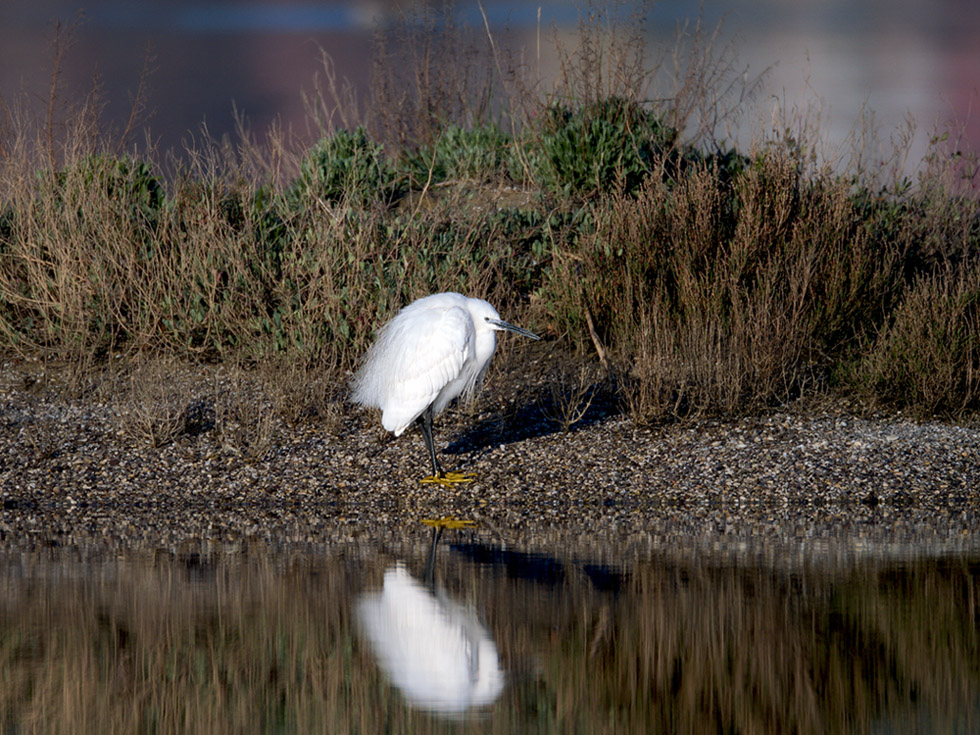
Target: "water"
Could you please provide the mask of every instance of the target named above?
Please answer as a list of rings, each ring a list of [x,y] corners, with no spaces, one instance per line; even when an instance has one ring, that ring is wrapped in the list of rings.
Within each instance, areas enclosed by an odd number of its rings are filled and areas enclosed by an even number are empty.
[[[177,147],[206,127],[215,137],[234,133],[236,108],[260,138],[273,119],[301,134],[312,133],[301,92],[313,90],[322,48],[332,57],[338,78],[348,80],[362,101],[369,97],[374,28],[390,28],[406,3],[293,2],[210,0],[174,0],[170,2],[91,0],[78,17],[79,3],[61,0],[0,4],[0,96],[8,100],[24,89],[44,115],[52,65],[51,43],[55,19],[67,24],[80,17],[62,68],[62,97],[79,100],[91,91],[96,76],[106,103],[104,122],[118,131],[126,126],[145,60],[148,72],[142,116],[163,149]],[[743,143],[759,132],[771,132],[773,114],[806,106],[819,111],[818,125],[831,157],[860,125],[862,107],[872,109],[886,143],[911,118],[917,122],[910,159],[915,164],[927,151],[932,131],[951,128],[961,150],[980,151],[980,119],[975,113],[980,65],[980,5],[969,3],[930,3],[917,0],[806,3],[748,0],[696,3],[671,0],[653,4],[646,34],[652,49],[672,45],[677,29],[693,21],[701,5],[707,29],[723,22],[719,46],[731,41],[737,54],[733,70],[750,78],[769,68],[766,89],[753,100],[732,139]],[[524,51],[524,58],[548,80],[557,74],[557,59],[552,46],[552,32],[572,44],[580,15],[573,3],[489,1],[482,3],[499,47]],[[482,40],[483,18],[476,2],[457,2],[458,17]]]
[[[764,547],[646,549],[628,555],[612,546],[585,551],[510,548],[476,530],[446,530],[432,558],[425,534],[395,547],[344,546],[315,554],[277,555],[142,554],[124,558],[7,556],[0,565],[0,704],[5,731],[82,732],[588,732],[771,732],[832,733],[977,732],[980,725],[980,554],[932,555],[920,549]]]

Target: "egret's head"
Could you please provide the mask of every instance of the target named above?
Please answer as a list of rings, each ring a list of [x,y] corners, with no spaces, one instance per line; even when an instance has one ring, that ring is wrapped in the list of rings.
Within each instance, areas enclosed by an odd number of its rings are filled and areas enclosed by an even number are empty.
[[[539,341],[539,336],[530,331],[501,320],[498,313],[491,304],[483,300],[477,299],[470,299],[470,306],[471,312],[477,329],[486,328],[496,331],[509,331]]]

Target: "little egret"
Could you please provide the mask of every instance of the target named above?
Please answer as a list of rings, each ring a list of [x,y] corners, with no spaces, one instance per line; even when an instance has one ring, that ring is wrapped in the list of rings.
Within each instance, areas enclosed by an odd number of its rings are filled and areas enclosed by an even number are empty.
[[[382,409],[382,426],[399,437],[413,422],[418,421],[431,459],[433,475],[422,480],[446,485],[473,480],[469,473],[442,472],[437,459],[432,436],[432,419],[444,410],[450,402],[464,392],[472,394],[480,385],[496,348],[496,331],[510,331],[537,340],[536,334],[501,320],[497,311],[486,301],[447,291],[419,299],[406,306],[382,327],[354,380],[352,398],[355,403]]]

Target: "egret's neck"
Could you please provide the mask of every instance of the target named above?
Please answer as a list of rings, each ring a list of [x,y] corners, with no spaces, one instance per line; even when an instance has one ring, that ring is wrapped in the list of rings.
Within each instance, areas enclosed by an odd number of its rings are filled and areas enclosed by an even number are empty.
[[[497,342],[496,332],[494,330],[478,331],[475,338],[475,344],[476,360],[478,365],[485,365],[491,358],[494,354]]]

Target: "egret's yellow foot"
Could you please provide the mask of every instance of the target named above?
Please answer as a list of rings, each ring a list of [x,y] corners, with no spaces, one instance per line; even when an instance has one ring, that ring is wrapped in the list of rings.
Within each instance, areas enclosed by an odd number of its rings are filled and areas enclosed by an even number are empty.
[[[426,477],[420,480],[421,483],[430,484],[438,484],[447,487],[461,483],[467,483],[475,481],[476,477],[474,473],[450,472],[444,472],[440,474]]]
[[[457,519],[452,517],[445,517],[437,519],[421,519],[423,524],[436,528],[460,529],[476,525],[476,522],[472,520]]]

